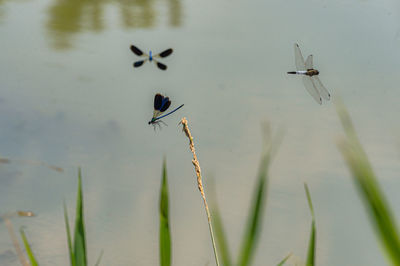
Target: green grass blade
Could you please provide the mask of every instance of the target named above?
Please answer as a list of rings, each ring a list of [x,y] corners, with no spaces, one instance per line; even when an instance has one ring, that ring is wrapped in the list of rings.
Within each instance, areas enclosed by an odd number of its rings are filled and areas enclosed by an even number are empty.
[[[20,233],[29,259],[31,266],[37,266],[39,265],[34,255],[32,250],[31,249],[24,231],[22,227],[20,229]]]
[[[307,258],[306,262],[306,266],[314,266],[315,264],[315,257],[316,239],[316,232],[315,221],[313,220],[311,225],[311,229],[309,243]]]
[[[68,215],[67,210],[66,204],[65,201],[63,205],[64,209],[64,216],[66,229],[67,239],[69,254],[70,262],[71,266],[75,266],[76,265],[75,261],[75,257],[73,252],[72,241],[70,230]]]
[[[381,242],[390,262],[394,265],[400,265],[400,238],[396,222],[393,216],[388,203],[380,187],[374,172],[366,154],[363,149],[359,141],[350,117],[343,105],[338,105],[337,110],[345,132],[346,136],[339,144],[339,148],[349,169],[352,174],[355,185],[360,194],[368,213],[370,220],[377,235]]]
[[[308,251],[306,263],[307,266],[311,266],[315,265],[315,259],[316,239],[316,233],[315,218],[314,211],[310,194],[307,184],[305,182],[304,186],[306,193],[307,198],[312,218],[311,228],[310,235]]]
[[[271,160],[275,155],[282,140],[284,134],[283,129],[279,131],[273,139],[271,132],[271,126],[266,122],[263,126],[263,136],[265,137],[263,145],[264,150],[260,164],[259,169],[256,190],[254,197],[251,204],[250,211],[247,222],[246,231],[241,244],[241,249],[239,254],[238,265],[241,266],[247,266],[251,264],[251,261],[254,254],[258,238],[260,234],[261,227],[264,209],[266,202],[268,182],[268,171]]]
[[[77,266],[86,266],[87,264],[86,244],[85,233],[84,219],[83,202],[82,183],[81,170],[79,167],[78,176],[78,187],[76,207],[75,227],[74,236],[74,249],[75,261]]]
[[[209,177],[208,186],[209,196],[211,205],[210,203],[212,223],[214,226],[215,237],[219,256],[221,258],[221,262],[223,266],[228,266],[232,265],[232,261],[227,240],[225,233],[219,208],[217,203],[215,179]]]
[[[221,218],[219,210],[216,203],[215,203],[213,199],[212,210],[212,215],[215,233],[218,248],[221,259],[222,265],[227,266],[228,266],[232,265],[231,254],[230,256],[228,245]]]
[[[311,229],[309,243],[307,258],[306,263],[307,266],[314,266],[315,264],[315,259],[316,239],[316,233],[315,218],[314,211],[310,194],[307,184],[305,182],[304,186],[306,193],[307,198],[312,218]]]
[[[171,241],[169,225],[169,205],[168,190],[167,173],[166,164],[166,160],[164,159],[163,165],[162,180],[160,192],[159,212],[160,216],[160,236],[159,234],[160,240],[160,266],[171,266]]]
[[[292,254],[293,253],[289,253],[282,261],[277,264],[277,266],[283,266],[290,257]]]
[[[98,258],[95,264],[95,266],[101,265],[100,264],[101,260],[104,252],[103,253],[103,249],[100,253]]]
[[[249,215],[246,228],[246,232],[242,241],[241,250],[239,254],[239,266],[245,266],[250,265],[252,257],[255,252],[256,245],[260,232],[267,190],[267,174],[270,158],[270,154],[266,153],[263,157],[260,165],[255,195],[252,201]]]
[[[307,199],[309,206],[310,211],[312,216],[312,219],[315,220],[315,216],[312,202],[310,194],[308,187],[308,186],[305,182],[304,185],[305,190],[307,198]]]

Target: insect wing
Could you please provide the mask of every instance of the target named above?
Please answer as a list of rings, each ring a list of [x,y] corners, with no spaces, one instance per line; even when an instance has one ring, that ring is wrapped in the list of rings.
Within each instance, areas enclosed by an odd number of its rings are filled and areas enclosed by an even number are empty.
[[[158,93],[157,93],[154,98],[154,107],[153,118],[155,118],[161,115],[162,111],[160,111],[163,106],[163,102],[165,98],[165,97]]]
[[[160,95],[162,94],[157,93],[154,98],[154,110],[159,110],[161,109],[164,97],[165,96]]]
[[[321,95],[325,100],[329,100],[330,98],[330,94],[326,88],[324,86],[320,80],[318,76],[314,75],[313,77],[312,75],[313,82],[315,85],[315,86],[319,91]]]
[[[166,70],[167,68],[167,66],[166,65],[159,62],[153,59],[155,63],[156,63],[158,68],[162,70]]]
[[[302,81],[303,79],[303,83],[306,89],[310,94],[316,101],[317,103],[322,104],[322,100],[319,93],[312,80],[309,76],[303,76]]]
[[[158,110],[154,110],[153,113],[153,118],[155,118],[159,117],[162,113],[162,112]]]
[[[130,48],[132,52],[139,56],[145,55],[144,54],[140,49],[133,45],[131,45]]]
[[[133,67],[137,68],[138,67],[142,66],[147,60],[148,59],[144,60],[137,61],[133,63]]]
[[[305,65],[305,66],[307,70],[312,69],[313,69],[313,55],[309,55],[306,60]]]
[[[299,71],[306,70],[305,65],[304,59],[302,55],[298,44],[296,44],[298,43],[294,44],[294,48],[295,58],[296,69]]]
[[[174,50],[170,48],[162,52],[157,55],[158,56],[162,58],[166,57],[172,54],[173,51]]]
[[[168,97],[167,97],[163,99],[163,103],[160,109],[161,112],[165,112],[169,107],[171,103],[171,102]]]

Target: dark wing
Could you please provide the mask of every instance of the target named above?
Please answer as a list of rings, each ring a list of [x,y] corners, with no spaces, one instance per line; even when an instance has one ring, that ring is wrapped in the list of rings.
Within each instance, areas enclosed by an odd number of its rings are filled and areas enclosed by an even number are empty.
[[[163,112],[164,112],[168,109],[171,104],[171,101],[167,101],[162,107],[160,111]]]
[[[163,58],[168,56],[172,54],[173,50],[173,49],[170,48],[158,54],[158,56],[162,57]]]
[[[139,56],[142,56],[144,54],[140,49],[133,45],[131,45],[130,48],[132,52]]]
[[[162,106],[162,103],[164,98],[161,94],[157,93],[155,96],[154,101],[154,110],[160,110]]]
[[[161,112],[165,112],[169,107],[171,103],[171,102],[168,97],[167,97],[163,99],[163,102],[160,110]]]
[[[143,65],[143,63],[147,60],[142,60],[134,62],[133,66],[135,67],[139,67]]]
[[[167,68],[167,66],[166,65],[154,60],[156,63],[158,68],[162,70],[166,70]]]

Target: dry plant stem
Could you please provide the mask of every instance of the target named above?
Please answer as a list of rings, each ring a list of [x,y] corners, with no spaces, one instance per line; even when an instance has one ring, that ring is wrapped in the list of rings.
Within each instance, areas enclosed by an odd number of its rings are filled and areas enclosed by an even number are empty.
[[[219,266],[219,263],[216,248],[212,225],[211,218],[204,190],[202,183],[201,169],[196,154],[194,146],[193,138],[188,127],[188,123],[185,117],[181,119],[180,124],[182,124],[183,128],[183,130],[188,138],[189,138],[189,147],[193,155],[193,157],[192,162],[195,168],[197,179],[198,188],[201,194],[204,203],[205,209],[207,215],[209,228],[212,242],[213,246],[214,256],[215,254],[216,265]]]
[[[30,265],[28,261],[26,259],[20,246],[18,242],[18,240],[14,232],[13,227],[11,221],[8,217],[4,216],[1,218],[3,218],[6,226],[8,230],[14,246],[16,250],[16,252],[21,264],[24,266],[28,266]]]

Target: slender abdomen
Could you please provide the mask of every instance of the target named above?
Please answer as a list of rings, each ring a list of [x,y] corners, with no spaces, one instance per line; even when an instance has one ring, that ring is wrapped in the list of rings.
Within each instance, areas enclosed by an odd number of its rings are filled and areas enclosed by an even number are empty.
[[[290,72],[286,72],[289,74],[297,74],[306,75],[307,73],[307,71],[292,71]]]

